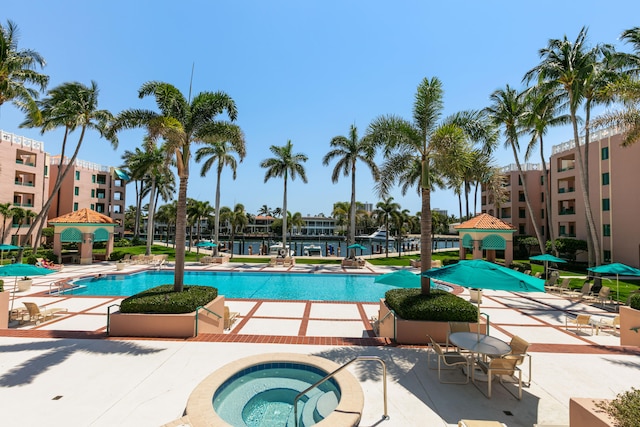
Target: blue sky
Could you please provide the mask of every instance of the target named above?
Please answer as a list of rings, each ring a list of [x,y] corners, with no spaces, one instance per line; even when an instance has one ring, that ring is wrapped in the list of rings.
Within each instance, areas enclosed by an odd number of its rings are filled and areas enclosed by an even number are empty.
[[[491,92],[508,84],[520,88],[523,74],[538,63],[538,51],[552,38],[575,37],[582,26],[589,26],[589,43],[611,43],[621,50],[628,49],[617,40],[621,31],[638,25],[640,5],[636,0],[603,3],[589,0],[576,3],[565,1],[447,1],[267,1],[50,1],[38,0],[3,4],[0,21],[13,20],[20,28],[20,47],[39,51],[48,62],[44,72],[50,76],[50,88],[67,81],[97,82],[100,89],[100,107],[116,113],[128,108],[155,108],[152,99],[138,100],[137,91],[145,81],[156,80],[172,83],[187,95],[191,71],[194,64],[193,92],[223,90],[236,100],[239,113],[237,122],[246,134],[247,155],[234,182],[229,171],[223,174],[221,205],[241,203],[253,214],[263,205],[282,206],[282,179],[264,182],[264,171],[258,164],[271,155],[268,147],[292,141],[295,152],[307,154],[307,185],[298,179],[289,184],[288,210],[305,214],[331,213],[333,202],[350,199],[350,179],[343,176],[335,186],[331,181],[332,167],[322,167],[322,158],[329,149],[329,142],[335,135],[347,135],[351,123],[356,125],[361,136],[371,121],[379,115],[393,114],[410,119],[416,86],[425,77],[438,77],[444,85],[444,116],[463,110],[485,108]],[[105,165],[120,165],[123,152],[141,145],[141,131],[123,131],[117,151],[94,133],[86,136],[79,158]],[[17,128],[23,117],[13,106],[6,104],[0,108],[0,129],[44,141],[47,152],[59,153],[62,133]],[[200,165],[192,164],[188,196],[214,202],[215,175],[200,179]],[[357,178],[357,200],[376,204],[370,173],[359,163]],[[437,191],[432,194],[432,207],[446,209],[457,215],[457,200],[451,191]],[[394,190],[394,200],[413,213],[420,211],[420,201],[415,191],[403,196]],[[552,130],[546,140],[548,154],[552,145],[572,139],[570,127]],[[500,166],[514,162],[509,151],[501,149],[496,156]],[[134,203],[132,188],[126,204]]]

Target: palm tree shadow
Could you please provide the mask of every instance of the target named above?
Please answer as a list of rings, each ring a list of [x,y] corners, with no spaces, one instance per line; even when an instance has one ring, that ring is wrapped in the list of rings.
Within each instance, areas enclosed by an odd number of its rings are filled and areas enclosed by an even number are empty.
[[[10,353],[31,352],[38,352],[37,355],[26,359],[21,363],[11,368],[0,377],[0,387],[12,387],[30,384],[41,374],[62,363],[75,353],[114,354],[139,356],[156,353],[164,350],[143,347],[135,343],[130,342],[91,340],[60,339],[51,341],[41,341],[0,346],[0,352],[5,356]]]

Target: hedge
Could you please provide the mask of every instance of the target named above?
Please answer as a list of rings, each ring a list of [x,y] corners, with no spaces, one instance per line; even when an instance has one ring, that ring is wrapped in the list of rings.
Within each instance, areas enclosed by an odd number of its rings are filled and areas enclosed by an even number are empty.
[[[390,290],[385,293],[386,302],[390,308],[394,310],[403,320],[447,321],[477,322],[477,307],[471,303],[448,292],[440,290],[431,290],[429,295],[422,294],[421,289],[411,288],[404,289],[394,289]]]
[[[123,313],[152,313],[177,314],[194,312],[197,307],[206,305],[217,297],[218,293],[217,288],[206,286],[184,286],[183,292],[175,292],[172,285],[162,285],[147,290],[127,298],[121,302],[120,311]]]

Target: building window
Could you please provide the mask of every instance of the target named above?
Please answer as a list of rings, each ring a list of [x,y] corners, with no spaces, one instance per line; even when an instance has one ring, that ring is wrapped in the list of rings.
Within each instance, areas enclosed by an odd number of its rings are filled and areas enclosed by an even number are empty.
[[[78,203],[76,202],[74,202],[73,207],[73,211],[78,211]]]
[[[91,198],[95,198],[95,189],[91,189]]]
[[[75,178],[76,180],[80,180],[80,171],[76,171],[75,174]]]
[[[541,195],[541,202],[544,202],[544,192],[542,192]]]
[[[44,168],[44,175],[45,177],[48,176],[48,165],[45,165]]]
[[[541,219],[544,219],[545,215],[545,210],[543,209],[541,209]]]
[[[604,198],[606,199],[602,199],[602,210],[605,211],[609,211],[610,209],[610,199],[608,198]]]
[[[545,226],[541,226],[541,235],[544,236],[545,236]]]
[[[562,226],[559,226],[559,235],[561,236],[565,236],[566,234],[566,227],[564,225],[560,225]]]
[[[94,174],[92,174],[92,183],[95,183],[96,181],[96,175]]]
[[[602,186],[609,185],[610,181],[610,177],[609,172],[607,172],[602,174]]]
[[[611,262],[611,251],[609,250],[604,250],[603,253],[604,262]]]
[[[602,160],[606,160],[609,159],[609,147],[603,147],[601,150],[601,158]]]
[[[90,208],[91,210],[95,210],[95,208],[94,204],[90,204]]]
[[[541,175],[540,180],[540,184],[543,185],[544,185],[544,175]]]
[[[519,208],[519,218],[526,218],[526,210],[523,208]]]
[[[522,180],[520,175],[518,175],[518,185],[522,186],[520,185],[522,185]]]
[[[519,192],[519,201],[522,202],[526,201],[525,196],[523,192]]]
[[[79,187],[74,187],[74,194],[75,196],[79,196]]]
[[[611,225],[609,224],[603,224],[603,236],[611,236]]]
[[[523,235],[526,234],[525,231],[525,226],[524,224],[520,224],[519,227],[519,234]]]

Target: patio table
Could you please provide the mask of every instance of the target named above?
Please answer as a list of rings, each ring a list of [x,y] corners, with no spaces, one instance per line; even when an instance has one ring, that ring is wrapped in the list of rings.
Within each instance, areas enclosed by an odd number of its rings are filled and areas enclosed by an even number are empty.
[[[449,342],[459,348],[470,352],[475,355],[476,354],[486,360],[486,356],[501,356],[511,352],[511,348],[509,344],[495,337],[488,335],[475,332],[456,332],[449,335]],[[477,373],[475,364],[472,370],[472,381],[478,379],[482,381],[486,380],[486,377],[483,377],[481,372]]]

